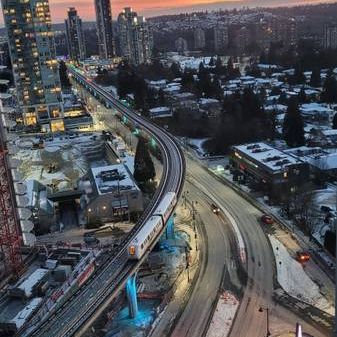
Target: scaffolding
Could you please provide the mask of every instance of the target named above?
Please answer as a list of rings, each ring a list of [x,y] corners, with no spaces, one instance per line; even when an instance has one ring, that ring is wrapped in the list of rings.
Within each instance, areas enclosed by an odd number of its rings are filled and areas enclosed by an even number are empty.
[[[22,238],[20,232],[20,225],[17,213],[16,202],[13,181],[9,163],[8,152],[5,137],[6,130],[5,132],[3,125],[3,121],[1,118],[0,125],[0,248],[2,255],[2,259],[4,263],[5,271],[7,275],[11,274],[18,275],[22,269],[23,263],[21,254]]]

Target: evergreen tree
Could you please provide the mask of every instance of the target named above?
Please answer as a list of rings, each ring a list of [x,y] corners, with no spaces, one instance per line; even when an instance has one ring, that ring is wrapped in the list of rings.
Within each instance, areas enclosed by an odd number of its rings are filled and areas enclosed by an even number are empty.
[[[225,67],[223,65],[221,58],[218,56],[215,63],[215,73],[218,75],[223,75],[225,72]]]
[[[333,129],[337,129],[337,113],[336,113],[333,118],[332,124],[333,124],[332,128],[333,126]]]
[[[302,87],[298,95],[298,102],[302,104],[303,104],[307,102],[307,97],[305,91],[306,90]]]
[[[170,68],[170,71],[173,76],[173,78],[180,78],[182,75],[181,69],[179,65],[175,62],[173,62]]]
[[[310,85],[313,87],[319,87],[321,86],[321,82],[320,69],[316,67],[312,72],[310,80]]]
[[[322,100],[327,103],[336,103],[337,101],[337,83],[336,78],[332,71],[329,71],[328,75],[327,73],[327,77],[324,83],[322,96]]]
[[[265,52],[266,51],[262,51],[262,52],[259,58],[259,62],[263,64],[264,64],[268,63],[267,56]]]
[[[140,137],[137,145],[134,164],[134,177],[137,182],[141,184],[143,184],[149,181],[150,180],[154,179],[155,175],[155,170],[153,162],[149,152],[149,150],[145,141],[142,137]]]
[[[283,130],[283,135],[286,142],[288,146],[292,147],[303,146],[305,142],[304,133],[304,125],[302,117],[299,110],[298,104],[296,99],[292,98],[289,102],[286,114],[284,119]]]
[[[288,101],[287,96],[287,95],[283,90],[280,94],[279,99],[279,103],[282,104],[287,104]]]
[[[300,64],[297,64],[295,67],[294,74],[289,80],[290,84],[304,84],[306,79],[304,75],[303,70]]]
[[[66,89],[71,87],[71,84],[68,76],[67,69],[65,62],[61,60],[59,64],[59,74],[62,88]]]

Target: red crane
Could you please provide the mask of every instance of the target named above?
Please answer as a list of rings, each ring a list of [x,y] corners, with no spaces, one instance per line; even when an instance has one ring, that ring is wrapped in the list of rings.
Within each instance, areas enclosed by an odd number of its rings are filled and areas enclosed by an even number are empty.
[[[18,275],[22,269],[23,265],[22,257],[21,253],[22,239],[20,232],[20,226],[16,206],[16,202],[13,181],[8,160],[8,152],[6,144],[4,140],[4,130],[2,125],[0,125],[0,247],[5,268],[7,274],[13,273],[13,274]]]

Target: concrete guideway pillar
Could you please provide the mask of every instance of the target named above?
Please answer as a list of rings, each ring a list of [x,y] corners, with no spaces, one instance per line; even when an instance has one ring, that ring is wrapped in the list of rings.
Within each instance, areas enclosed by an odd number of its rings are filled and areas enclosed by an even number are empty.
[[[129,310],[129,314],[130,318],[134,318],[137,316],[138,310],[137,292],[136,281],[136,274],[135,274],[131,276],[130,276],[126,284],[126,293],[128,301]]]
[[[165,231],[166,235],[166,239],[169,239],[174,240],[175,238],[174,221],[174,215],[173,215],[168,219]]]

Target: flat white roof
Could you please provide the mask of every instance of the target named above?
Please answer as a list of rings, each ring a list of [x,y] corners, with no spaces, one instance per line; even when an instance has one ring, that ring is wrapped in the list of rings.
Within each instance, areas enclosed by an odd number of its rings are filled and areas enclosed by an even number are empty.
[[[111,165],[100,167],[91,168],[92,174],[93,175],[96,187],[99,194],[105,194],[115,192],[119,190],[117,189],[124,190],[138,190],[138,188],[124,164],[118,164],[114,165]]]
[[[31,300],[28,305],[23,308],[11,321],[12,322],[15,324],[18,329],[23,326],[26,321],[30,316],[33,312],[39,305],[42,301],[44,299],[40,298],[35,298]]]
[[[329,129],[327,130],[323,130],[321,131],[324,136],[333,136],[337,135],[337,129]]]
[[[18,288],[24,291],[25,295],[28,297],[30,297],[32,295],[32,291],[35,285],[50,271],[46,270],[48,269],[38,268],[31,274],[21,283],[19,284]]]
[[[270,146],[265,143],[260,142],[256,143],[253,143],[235,146],[232,149],[237,150],[249,157],[253,159],[257,162],[259,162],[273,171],[278,171],[287,166],[302,163],[302,161],[297,159],[296,158]]]
[[[171,108],[167,107],[163,106],[165,107],[158,107],[150,109],[149,112],[151,113],[166,112],[171,110],[169,109]]]

